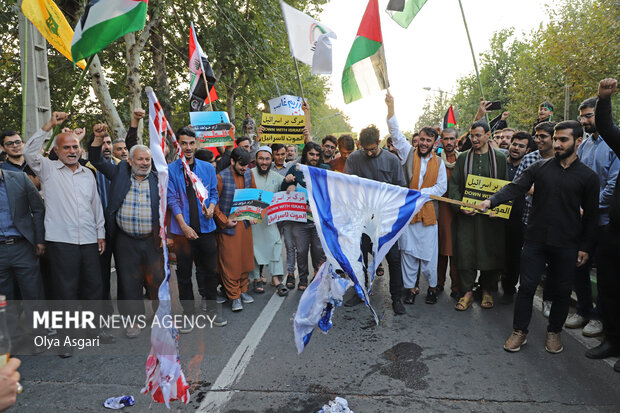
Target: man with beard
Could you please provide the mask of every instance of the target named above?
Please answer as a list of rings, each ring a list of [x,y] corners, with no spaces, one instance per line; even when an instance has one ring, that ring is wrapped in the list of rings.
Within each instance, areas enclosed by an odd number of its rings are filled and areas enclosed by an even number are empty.
[[[438,282],[437,287],[439,294],[443,291],[446,278],[446,273],[449,261],[450,267],[451,289],[451,297],[457,300],[459,293],[459,282],[457,265],[454,258],[452,242],[453,236],[452,223],[455,213],[450,204],[443,202],[438,202]],[[453,128],[445,128],[441,134],[441,141],[443,148],[441,154],[441,158],[446,169],[446,176],[449,183],[457,158],[461,152],[456,151],[457,131]],[[447,189],[442,196],[448,196]]]
[[[560,353],[563,349],[560,334],[568,313],[575,268],[586,264],[593,249],[598,217],[598,179],[595,173],[579,160],[575,151],[582,138],[583,128],[577,121],[566,121],[556,124],[554,132],[554,158],[538,162],[527,169],[513,182],[507,185],[489,199],[478,204],[485,211],[525,193],[536,184],[531,214],[526,231],[521,263],[520,285],[514,309],[513,332],[503,346],[506,351],[516,352],[525,344],[532,312],[532,302],[547,261],[552,265],[548,280],[550,292],[553,298],[546,338],[545,349],[551,353]]]
[[[360,177],[403,187],[407,186],[400,161],[397,156],[387,151],[382,150],[379,146],[379,131],[376,126],[372,125],[361,130],[359,140],[362,149],[352,153],[346,161],[344,173],[355,175]],[[405,314],[406,310],[402,301],[403,285],[403,277],[401,269],[401,258],[398,246],[396,242],[390,249],[385,257],[388,264],[389,276],[389,288],[392,301],[392,307],[395,314],[400,315]],[[373,250],[368,235],[362,234],[362,253],[365,267],[368,263],[368,255]],[[357,305],[363,301],[355,294],[344,304],[348,306]],[[384,275],[378,271],[378,275]]]
[[[294,244],[296,249],[299,274],[298,290],[303,291],[307,288],[308,284],[309,269],[308,264],[308,253],[311,253],[313,267],[316,272],[325,258],[315,225],[310,215],[306,223],[298,222],[288,222],[292,229]],[[322,150],[321,146],[314,142],[310,141],[305,146],[302,153],[301,164],[329,169],[329,165],[321,164],[322,154]],[[295,164],[289,168],[280,188],[289,192],[297,191],[297,184],[305,188],[306,184],[303,173]],[[295,288],[295,281],[294,274],[289,273],[286,282],[286,288],[291,289]]]
[[[298,157],[298,151],[297,146],[293,145],[288,145],[286,148],[286,157],[285,159],[287,163],[296,161]]]
[[[555,122],[543,122],[538,124],[534,127],[535,131],[534,139],[537,149],[533,152],[526,154],[522,159],[514,176],[513,181],[517,179],[529,166],[543,159],[548,159],[554,157],[553,142],[553,138]],[[529,216],[532,205],[532,197],[534,193],[534,187],[525,195],[523,208],[521,213],[524,231],[528,224]],[[546,289],[543,292],[543,315],[548,318],[551,306],[551,301]],[[510,297],[502,298],[502,302],[507,302],[512,301]],[[508,292],[512,290],[508,287]]]
[[[232,311],[243,311],[243,303],[251,303],[255,300],[247,293],[249,272],[254,268],[254,259],[252,233],[252,228],[247,220],[240,223],[233,219],[228,219],[232,206],[235,189],[256,188],[256,184],[248,167],[250,160],[250,153],[241,147],[236,147],[231,153],[230,166],[221,171],[217,176],[217,190],[219,198],[219,202],[215,209],[215,220],[219,227],[216,237],[217,245],[217,269],[228,298],[232,301]]]
[[[167,200],[171,213],[170,231],[173,235],[177,264],[177,278],[179,294],[184,314],[191,315],[195,313],[192,277],[192,264],[196,264],[196,279],[202,299],[201,308],[215,318],[213,323],[219,327],[227,324],[216,307],[218,277],[216,271],[216,257],[217,253],[215,235],[216,225],[213,219],[214,211],[218,201],[216,172],[212,164],[196,159],[196,133],[191,127],[183,127],[176,132],[177,139],[190,170],[199,178],[209,195],[204,204],[199,201],[190,177],[186,173],[181,159],[178,159],[169,165],[169,176]],[[191,332],[190,326],[179,330],[183,333]]]
[[[401,262],[404,288],[409,290],[404,299],[405,304],[413,304],[419,291],[416,285],[419,270],[426,278],[429,285],[425,300],[426,304],[435,304],[437,300],[438,227],[434,201],[429,201],[423,205],[421,209],[413,218],[401,236],[398,243],[401,254]],[[446,170],[440,158],[434,153],[433,148],[438,136],[437,131],[430,127],[425,127],[420,130],[417,149],[413,148],[399,128],[394,109],[394,100],[389,91],[385,100],[388,108],[387,121],[394,148],[398,151],[406,181],[410,188],[425,194],[441,196],[447,190],[447,183]]]
[[[0,133],[0,144],[7,157],[5,161],[0,164],[0,169],[18,172],[25,172],[38,190],[40,190],[40,180],[26,162],[23,155],[24,144],[21,137],[15,131],[7,130]]]
[[[282,256],[282,241],[277,226],[273,225],[267,225],[267,220],[265,216],[262,222],[254,225],[252,231],[255,263],[254,268],[250,274],[249,279],[254,281],[254,292],[259,293],[264,293],[264,285],[266,281],[261,273],[263,267],[268,267],[272,280],[272,285],[276,287],[279,295],[283,296],[287,294],[286,288],[282,282],[283,271]],[[251,170],[257,189],[274,193],[279,191],[284,177],[272,169],[272,148],[267,146],[263,146],[258,149],[256,156],[257,166]]]
[[[523,196],[519,196],[513,202],[509,219],[506,222],[506,257],[505,268],[501,276],[501,282],[503,293],[501,300],[501,304],[511,304],[516,290],[520,269],[520,263],[524,232],[525,228],[522,222],[522,216],[525,200]],[[512,135],[509,150],[509,156],[507,160],[507,164],[508,180],[512,181],[519,166],[529,149],[532,138],[528,132],[518,131]]]
[[[53,112],[50,120],[33,136],[27,141],[23,152],[25,160],[40,179],[44,195],[45,211],[45,233],[46,247],[51,269],[51,299],[64,301],[73,300],[100,300],[102,296],[102,280],[100,272],[99,257],[105,250],[105,240],[104,215],[93,174],[78,162],[81,151],[78,140],[72,132],[61,133],[56,136],[54,148],[59,160],[51,160],[41,155],[41,148],[46,138],[50,138],[53,129],[64,121],[68,115],[63,112]],[[62,357],[70,357],[72,352],[70,347],[63,350]],[[113,338],[106,334],[102,334],[101,341],[112,342]]]
[[[456,218],[456,230],[458,235],[455,239],[456,257],[459,273],[462,297],[454,308],[459,311],[464,311],[468,309],[474,300],[472,291],[478,271],[480,271],[479,281],[482,291],[482,297],[481,308],[488,309],[495,307],[491,293],[497,290],[497,278],[504,265],[504,248],[492,248],[498,245],[504,246],[505,241],[504,237],[505,233],[504,222],[469,210],[463,210],[455,206],[459,213]],[[489,143],[489,125],[485,122],[480,120],[473,123],[470,129],[470,136],[472,148],[460,154],[457,160],[450,182],[449,197],[455,200],[461,201],[464,193],[467,180],[469,174],[498,179],[507,179],[505,154],[500,151],[492,148]]]
[[[326,135],[322,140],[323,159],[323,163],[328,164],[334,159],[336,150],[338,143],[337,138],[332,135]]]
[[[509,128],[504,128],[501,132],[500,140],[498,145],[500,149],[502,149],[508,152],[510,151],[510,147],[512,140],[512,136],[517,132],[513,129]]]
[[[610,207],[620,167],[620,162],[615,154],[597,132],[595,121],[595,114],[596,98],[591,98],[582,102],[579,107],[580,114],[578,118],[586,133],[585,138],[577,151],[580,161],[591,169],[597,174],[599,181],[599,219],[596,240],[601,237],[605,226],[609,224]],[[575,283],[574,287],[577,297],[576,313],[567,318],[566,327],[571,328],[579,328],[584,326],[582,333],[584,336],[593,337],[601,335],[603,331],[600,311],[597,298],[596,307],[593,309],[593,301],[592,288],[590,280],[590,273],[592,266],[592,259],[587,264],[579,268],[575,275]],[[598,243],[595,243],[595,254]]]
[[[151,154],[148,147],[141,145],[132,146],[129,153],[128,161],[121,161],[116,166],[103,160],[101,149],[104,137],[107,133],[107,125],[99,124],[94,127],[95,137],[90,147],[89,158],[92,164],[110,180],[110,190],[106,213],[106,230],[114,244],[114,254],[116,263],[118,286],[119,312],[124,315],[135,316],[144,314],[143,297],[143,286],[146,286],[148,296],[155,308],[159,287],[164,278],[162,252],[162,241],[159,236],[159,194],[157,173],[151,170]],[[136,338],[142,329],[136,323],[126,328],[127,338]]]

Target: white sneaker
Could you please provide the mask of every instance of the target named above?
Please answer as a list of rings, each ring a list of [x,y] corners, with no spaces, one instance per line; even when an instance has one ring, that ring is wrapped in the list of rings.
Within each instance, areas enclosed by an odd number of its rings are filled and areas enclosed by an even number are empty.
[[[549,318],[550,312],[551,307],[552,303],[551,301],[543,301],[543,314],[545,318]]]
[[[253,297],[246,293],[241,293],[241,298],[242,302],[247,304],[248,303],[253,303],[254,301]]]
[[[587,337],[595,337],[599,336],[603,334],[603,326],[601,321],[597,320],[590,320],[583,329],[582,334]]]
[[[565,323],[565,327],[573,329],[583,327],[588,321],[586,318],[576,313],[575,313],[568,316]]]

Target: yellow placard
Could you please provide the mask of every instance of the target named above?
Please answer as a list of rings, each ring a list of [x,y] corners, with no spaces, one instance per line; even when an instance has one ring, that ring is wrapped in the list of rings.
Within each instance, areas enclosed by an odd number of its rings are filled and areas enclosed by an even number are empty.
[[[303,116],[282,115],[267,113],[263,113],[261,124],[263,128],[263,132],[261,136],[261,143],[266,144],[280,143],[283,144],[292,144],[296,145],[305,143],[304,142],[303,130],[305,126],[305,117]]]
[[[476,205],[480,202],[489,198],[503,187],[511,182],[509,181],[469,174],[466,183],[465,189],[462,200],[463,202]],[[501,218],[508,219],[510,215],[512,206],[512,200],[507,204],[503,204],[499,205],[485,213],[487,215],[492,211],[496,217]],[[461,207],[462,210],[473,211],[473,208]]]

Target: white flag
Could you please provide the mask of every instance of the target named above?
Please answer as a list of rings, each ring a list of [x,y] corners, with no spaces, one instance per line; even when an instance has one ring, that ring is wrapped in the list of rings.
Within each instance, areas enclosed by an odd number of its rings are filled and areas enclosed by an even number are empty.
[[[298,60],[312,67],[312,74],[330,74],[332,67],[331,38],[336,39],[336,34],[326,26],[307,15],[290,6],[283,1],[280,2],[287,29],[291,54]]]

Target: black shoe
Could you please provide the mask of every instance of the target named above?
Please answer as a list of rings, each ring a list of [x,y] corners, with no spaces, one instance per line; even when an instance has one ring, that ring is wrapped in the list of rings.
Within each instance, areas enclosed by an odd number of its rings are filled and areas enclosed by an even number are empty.
[[[437,302],[437,295],[434,290],[433,291],[430,287],[427,291],[427,294],[425,298],[425,303],[428,304],[436,304]]]
[[[437,295],[441,294],[444,290],[444,285],[437,285],[436,290]]]
[[[620,360],[618,360],[614,365],[614,371],[619,372],[620,374]]]
[[[111,344],[116,342],[116,337],[104,331],[101,331],[97,336],[101,344]]]
[[[353,307],[358,305],[362,303],[364,301],[356,294],[358,293],[354,293],[344,304],[345,307]]]
[[[392,303],[393,310],[396,315],[401,315],[406,314],[406,310],[401,299],[394,299]]]
[[[406,293],[406,296],[404,300],[404,303],[409,305],[413,305],[417,296],[417,294],[416,294],[410,290]]]
[[[514,293],[504,293],[500,299],[499,301],[501,304],[508,305],[513,303],[514,299]]]
[[[73,351],[72,347],[68,347],[63,349],[62,353],[59,354],[59,357],[64,359],[72,357],[73,353]]]
[[[615,345],[609,341],[605,340],[599,345],[593,348],[587,350],[585,354],[587,358],[594,359],[602,359],[610,357],[620,356],[620,346]]]

